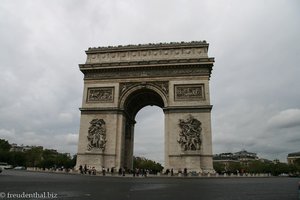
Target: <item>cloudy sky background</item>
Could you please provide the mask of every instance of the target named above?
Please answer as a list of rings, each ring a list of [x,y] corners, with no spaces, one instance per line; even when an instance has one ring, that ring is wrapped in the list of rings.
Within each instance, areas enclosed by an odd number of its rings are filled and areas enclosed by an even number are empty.
[[[76,0],[27,1],[2,0],[0,6],[0,137],[15,143],[27,145],[41,145],[47,148],[53,148],[63,152],[76,153],[77,149],[80,114],[78,109],[81,105],[83,85],[83,76],[77,65],[86,61],[85,51],[88,47],[162,42],[207,40],[210,44],[209,55],[216,59],[211,79],[211,102],[214,106],[212,113],[213,153],[238,151],[242,149],[258,153],[260,157],[285,161],[288,153],[300,151],[300,14],[300,0],[253,0],[249,1],[229,0],[225,1],[173,0],[121,0],[88,0],[84,1]],[[163,126],[163,111],[156,107],[147,107],[138,112],[135,139],[135,153],[162,162],[164,145]]]

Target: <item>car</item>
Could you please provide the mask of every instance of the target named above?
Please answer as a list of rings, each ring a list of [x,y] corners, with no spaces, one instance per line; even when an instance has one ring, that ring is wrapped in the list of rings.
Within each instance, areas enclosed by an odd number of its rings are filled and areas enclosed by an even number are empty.
[[[23,166],[18,166],[13,169],[17,170],[23,170],[27,169]]]
[[[4,166],[4,169],[13,169],[13,166],[11,165],[8,165]]]
[[[8,164],[4,162],[0,162],[0,173],[3,171]]]

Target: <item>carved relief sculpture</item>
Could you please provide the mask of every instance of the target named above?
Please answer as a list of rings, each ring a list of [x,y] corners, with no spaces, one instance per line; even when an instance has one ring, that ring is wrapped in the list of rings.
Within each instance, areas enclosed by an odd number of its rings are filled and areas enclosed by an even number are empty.
[[[99,87],[95,88],[88,88],[87,98],[87,102],[113,102],[113,98],[114,94],[113,95],[114,88],[112,87]]]
[[[178,143],[180,144],[183,151],[187,151],[192,150],[190,151],[200,150],[201,146],[201,134],[202,130],[201,126],[201,122],[193,117],[191,114],[186,120],[180,119],[179,120],[179,126],[181,129],[181,130],[179,134],[179,138]]]
[[[175,98],[173,98],[177,101],[184,100],[190,100],[188,101],[195,100],[203,100],[205,99],[204,94],[204,84],[190,84],[188,85],[175,85],[174,90],[175,88]]]
[[[90,127],[89,127],[87,139],[88,139],[88,144],[87,148],[89,151],[93,149],[99,149],[103,151],[105,150],[106,140],[106,132],[105,121],[102,119],[93,119],[90,123]]]

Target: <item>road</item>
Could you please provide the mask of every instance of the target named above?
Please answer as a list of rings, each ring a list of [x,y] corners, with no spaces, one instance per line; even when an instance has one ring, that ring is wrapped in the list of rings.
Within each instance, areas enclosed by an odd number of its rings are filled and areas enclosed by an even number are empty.
[[[295,200],[299,199],[298,183],[300,182],[300,178],[277,177],[259,178],[201,178],[165,177],[161,178],[157,177],[153,178],[131,177],[108,177],[83,175],[61,174],[23,171],[9,170],[5,170],[0,176],[0,199],[30,199],[52,199],[83,200],[87,199],[108,200],[124,200],[128,199],[137,200],[196,200],[237,200],[241,199],[246,200]]]

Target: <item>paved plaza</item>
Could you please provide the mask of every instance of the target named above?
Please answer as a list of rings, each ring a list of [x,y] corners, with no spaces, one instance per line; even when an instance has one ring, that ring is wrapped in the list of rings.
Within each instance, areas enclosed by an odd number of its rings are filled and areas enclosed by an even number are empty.
[[[213,199],[214,200],[228,199],[232,200],[237,199],[244,199],[283,200],[294,200],[298,199],[298,188],[299,178],[278,177],[258,178],[208,178],[158,177],[153,178],[131,177],[113,177],[109,176],[105,177],[99,176],[47,173],[9,170],[5,170],[0,176],[0,196],[4,199],[28,199],[76,199],[92,199],[123,200],[127,199],[142,200],[153,199],[158,200],[162,199],[175,200],[198,200],[202,199],[207,200]]]

